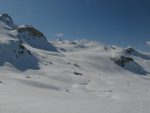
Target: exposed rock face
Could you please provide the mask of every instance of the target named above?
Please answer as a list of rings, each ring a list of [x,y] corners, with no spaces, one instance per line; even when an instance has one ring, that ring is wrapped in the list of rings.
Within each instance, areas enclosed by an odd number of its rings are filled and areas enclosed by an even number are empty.
[[[5,13],[0,15],[0,20],[5,21],[3,22],[13,23],[13,19],[7,14]]]
[[[124,67],[127,63],[132,62],[133,62],[133,59],[129,57],[121,56],[117,56],[119,57],[111,57],[111,58],[114,62],[122,67]]]
[[[137,56],[135,57],[140,57],[144,59],[150,60],[150,55],[142,53],[141,52],[129,47],[130,48],[126,48],[125,50],[125,54],[130,55]]]
[[[146,71],[141,65],[134,61],[134,59],[129,57],[123,56],[119,56],[115,57],[111,57],[111,61],[112,59],[116,64],[129,71],[136,74],[141,75],[147,75],[149,72]]]
[[[125,52],[130,54],[136,51],[132,48],[130,47],[126,49],[125,48]]]
[[[10,18],[12,17],[5,13],[1,14],[0,15],[0,21],[1,21],[7,25],[8,26],[12,28],[16,28],[16,25],[14,23],[12,18]]]
[[[48,42],[46,38],[43,34],[44,33],[42,33],[38,30],[32,26],[30,25],[21,25],[23,26],[19,26],[17,27],[18,37],[22,42],[26,43],[32,47],[39,49],[50,51],[55,51],[55,52],[57,51],[55,47],[50,43]]]
[[[16,58],[17,58],[23,55],[31,55],[31,54],[30,50],[26,49],[20,40],[18,43],[18,50],[17,51],[15,50],[12,52],[16,53]]]
[[[30,36],[32,36],[40,38],[44,38],[46,37],[42,34],[44,33],[42,33],[38,30],[32,26],[28,25],[23,25],[25,26],[21,26],[17,27],[17,30],[19,33],[28,32]]]

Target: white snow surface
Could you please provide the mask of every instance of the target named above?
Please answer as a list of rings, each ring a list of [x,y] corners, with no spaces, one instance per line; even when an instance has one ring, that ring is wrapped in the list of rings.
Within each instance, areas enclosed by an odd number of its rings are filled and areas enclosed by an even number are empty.
[[[82,41],[56,41],[50,42],[59,51],[48,51],[43,49],[39,49],[32,46],[28,43],[23,42],[24,50],[24,54],[16,58],[14,51],[18,51],[19,47],[16,45],[21,42],[17,35],[17,31],[9,28],[12,27],[7,25],[3,22],[0,22],[0,91],[0,113],[150,113],[150,53],[137,52],[141,54],[127,54],[124,48],[119,47],[115,46],[109,46],[94,42]],[[131,57],[138,64],[138,68],[131,63],[127,64],[125,68],[122,67],[114,63],[111,59],[112,56],[119,56],[121,55]],[[136,70],[140,68],[145,71],[146,75],[143,75]],[[27,54],[28,49],[32,55]]]

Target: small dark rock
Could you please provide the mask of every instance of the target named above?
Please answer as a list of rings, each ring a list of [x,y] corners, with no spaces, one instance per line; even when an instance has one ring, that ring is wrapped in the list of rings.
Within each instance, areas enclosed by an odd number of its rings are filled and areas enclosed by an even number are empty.
[[[54,64],[51,62],[49,62],[49,64]]]
[[[84,74],[74,71],[74,74],[77,75],[81,75],[82,76]]]
[[[60,48],[58,49],[64,52],[67,52],[67,50],[63,48]]]
[[[74,64],[75,67],[79,67],[79,65],[78,64]]]
[[[32,78],[30,76],[26,76],[26,78]]]
[[[67,89],[64,91],[69,92],[69,90]]]
[[[28,49],[28,54],[31,55],[32,55],[30,51]]]
[[[104,46],[104,50],[107,51],[108,51],[108,47],[106,46]]]

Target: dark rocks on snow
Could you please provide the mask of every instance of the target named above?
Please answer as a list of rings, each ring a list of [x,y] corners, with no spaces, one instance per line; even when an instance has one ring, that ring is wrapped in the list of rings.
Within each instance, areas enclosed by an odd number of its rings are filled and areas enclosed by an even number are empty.
[[[67,52],[67,50],[63,48],[59,48],[60,51]]]
[[[129,54],[135,51],[133,48],[129,47],[130,48],[125,49],[126,53],[130,53]]]
[[[49,62],[49,64],[54,64],[51,62]]]
[[[107,51],[108,51],[108,47],[106,46],[104,46],[104,50]]]
[[[122,67],[123,67],[127,64],[125,63],[133,62],[133,58],[122,56],[118,56],[120,57],[111,57],[111,60],[115,61],[114,62]]]
[[[23,26],[25,27],[18,27],[17,30],[19,33],[25,32],[29,32],[31,36],[42,37],[46,37],[42,34],[44,33],[42,33],[38,30],[32,26],[28,25]]]
[[[32,78],[30,76],[26,76],[26,78]]]
[[[31,52],[25,48],[22,41],[19,41],[19,45],[18,43],[19,49],[18,54],[20,55],[24,54],[25,49],[26,50],[29,56],[30,54],[31,56]]]
[[[78,64],[74,64],[74,66],[79,68],[79,65]]]
[[[82,76],[84,74],[74,71],[74,74],[77,75],[81,75]]]

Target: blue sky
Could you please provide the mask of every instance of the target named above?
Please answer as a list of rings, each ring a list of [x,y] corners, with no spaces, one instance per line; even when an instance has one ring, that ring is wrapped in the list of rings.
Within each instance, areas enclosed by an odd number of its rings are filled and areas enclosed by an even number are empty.
[[[63,39],[68,39],[72,40],[84,38],[90,40],[96,40],[108,44],[115,44],[125,46],[129,45],[138,48],[146,50],[150,49],[146,46],[145,42],[150,40],[150,0],[0,0],[0,12],[4,12],[9,13],[17,24],[31,24],[38,28],[38,29],[44,33],[49,40],[54,40],[59,37]]]

